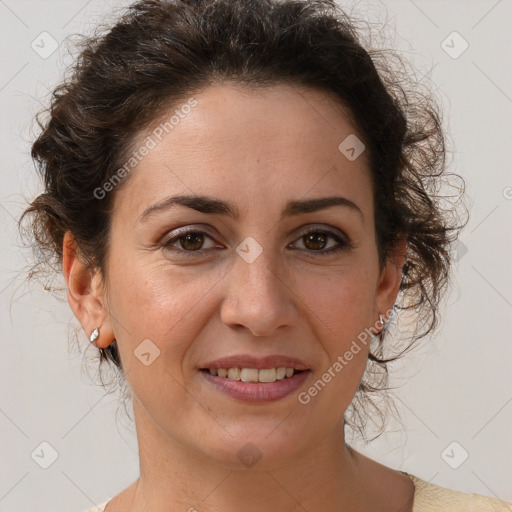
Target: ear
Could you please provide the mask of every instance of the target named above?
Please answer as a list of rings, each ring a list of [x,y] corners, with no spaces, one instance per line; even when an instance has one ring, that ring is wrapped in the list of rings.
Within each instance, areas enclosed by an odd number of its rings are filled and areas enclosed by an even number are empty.
[[[388,320],[390,312],[396,301],[402,279],[402,272],[407,253],[407,241],[403,238],[396,246],[392,254],[387,259],[385,267],[382,269],[377,288],[374,315],[376,324],[379,319],[379,313],[382,314],[384,323]]]
[[[93,269],[80,258],[80,250],[71,231],[67,231],[64,236],[63,243],[63,272],[67,286],[67,298],[72,310],[82,326],[88,338],[95,328],[99,328],[99,336],[94,343],[97,347],[106,348],[115,338],[111,324],[109,312],[107,306],[105,288],[101,274],[98,269]]]

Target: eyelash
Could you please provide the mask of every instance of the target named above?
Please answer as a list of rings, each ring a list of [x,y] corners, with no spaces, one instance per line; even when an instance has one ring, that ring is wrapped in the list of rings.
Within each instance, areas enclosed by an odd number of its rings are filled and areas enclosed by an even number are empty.
[[[316,228],[310,228],[301,235],[298,240],[311,233],[319,233],[335,240],[339,245],[338,247],[317,251],[304,249],[310,257],[327,256],[331,255],[354,248],[353,244],[343,239],[338,235],[332,231]],[[174,252],[178,252],[187,257],[196,257],[216,249],[215,248],[203,249],[193,251],[189,251],[182,249],[171,248],[173,243],[178,241],[189,234],[201,234],[213,240],[213,238],[205,232],[197,229],[188,229],[177,233],[176,235],[163,241],[161,245],[164,249],[168,249]]]

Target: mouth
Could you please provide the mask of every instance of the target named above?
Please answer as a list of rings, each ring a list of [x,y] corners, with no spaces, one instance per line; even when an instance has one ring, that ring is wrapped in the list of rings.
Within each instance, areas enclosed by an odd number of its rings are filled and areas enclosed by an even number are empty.
[[[311,373],[311,369],[298,359],[285,356],[276,355],[264,357],[255,357],[248,355],[235,355],[206,363],[199,369],[199,373],[214,390],[240,401],[254,403],[270,402],[284,398],[298,389]]]
[[[223,395],[241,402],[256,404],[277,401],[298,391],[311,372],[311,370],[301,370],[287,366],[280,366],[272,368],[254,368],[240,367],[222,368],[200,368],[199,373],[212,388]]]
[[[290,367],[280,367],[259,369],[255,368],[243,368],[234,367],[230,368],[203,368],[199,371],[206,372],[210,375],[225,379],[229,379],[233,381],[239,381],[247,383],[273,383],[277,381],[288,379],[306,370],[300,370]]]

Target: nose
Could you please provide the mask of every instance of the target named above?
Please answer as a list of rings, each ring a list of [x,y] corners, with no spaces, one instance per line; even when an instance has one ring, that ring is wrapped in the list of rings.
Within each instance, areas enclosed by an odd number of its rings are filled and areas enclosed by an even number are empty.
[[[283,267],[278,265],[263,251],[255,260],[249,263],[242,258],[238,258],[226,279],[226,296],[221,307],[221,320],[230,327],[237,329],[246,328],[255,336],[264,336],[268,337],[276,334],[278,330],[293,326],[297,322],[298,316],[297,304],[301,301],[293,288],[289,274]]]

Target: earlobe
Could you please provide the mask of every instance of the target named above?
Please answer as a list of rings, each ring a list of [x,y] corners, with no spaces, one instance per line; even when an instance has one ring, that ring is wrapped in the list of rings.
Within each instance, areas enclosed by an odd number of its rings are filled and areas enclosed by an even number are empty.
[[[396,247],[392,256],[388,258],[386,264],[381,273],[376,295],[376,300],[377,316],[382,313],[384,324],[388,320],[390,313],[396,301],[402,279],[402,273],[407,254],[407,244],[406,240],[402,240]]]
[[[72,233],[69,231],[64,234],[63,245],[63,255],[62,262],[63,272],[67,287],[67,297],[70,307],[82,326],[89,340],[94,330],[98,328],[98,334],[92,341],[97,347],[106,348],[115,338],[111,324],[109,312],[106,305],[105,289],[101,274],[98,269],[91,268],[80,256],[80,250]]]

